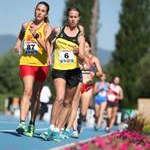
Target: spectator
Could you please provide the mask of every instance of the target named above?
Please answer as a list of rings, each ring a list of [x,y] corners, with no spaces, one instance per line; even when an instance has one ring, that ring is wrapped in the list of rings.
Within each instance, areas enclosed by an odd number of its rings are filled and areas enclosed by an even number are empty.
[[[51,95],[51,91],[50,88],[46,85],[44,86],[43,86],[40,96],[40,110],[39,115],[40,113],[39,119],[42,120],[43,120],[44,115],[47,111],[48,113],[48,106],[52,93]]]

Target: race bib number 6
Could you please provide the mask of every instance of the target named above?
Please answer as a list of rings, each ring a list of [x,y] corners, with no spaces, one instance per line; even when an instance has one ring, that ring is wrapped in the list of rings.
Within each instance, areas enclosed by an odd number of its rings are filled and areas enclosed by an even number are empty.
[[[38,47],[37,43],[29,41],[25,41],[27,42],[24,42],[24,49],[26,54],[29,55],[36,55],[38,51]]]
[[[60,51],[59,56],[59,61],[62,63],[68,63],[73,62],[74,55],[73,52],[67,51]]]

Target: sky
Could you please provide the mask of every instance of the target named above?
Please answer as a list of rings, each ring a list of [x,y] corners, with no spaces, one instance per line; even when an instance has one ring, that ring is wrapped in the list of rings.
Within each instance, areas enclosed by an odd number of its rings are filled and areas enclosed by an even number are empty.
[[[41,0],[0,0],[0,21],[1,19],[0,28],[0,35],[4,35],[8,34],[17,36],[19,33],[22,23],[28,21],[32,20],[34,17],[34,11],[36,4]],[[100,48],[111,51],[114,50],[115,46],[115,36],[118,31],[119,27],[119,14],[121,11],[121,4],[122,0],[99,0],[100,4],[100,17],[98,25],[99,29],[97,35],[96,35],[98,43],[97,45],[99,49]],[[64,14],[65,2],[67,0],[44,0],[50,5],[49,18],[51,26],[61,26],[62,24],[62,19]]]

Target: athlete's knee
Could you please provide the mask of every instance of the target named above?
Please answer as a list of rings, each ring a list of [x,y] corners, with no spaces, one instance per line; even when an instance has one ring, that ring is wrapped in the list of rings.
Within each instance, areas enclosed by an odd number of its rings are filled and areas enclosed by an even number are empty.
[[[71,102],[68,101],[64,101],[63,104],[64,107],[71,107]]]
[[[55,102],[57,104],[62,105],[64,100],[64,99],[60,97],[56,97]]]
[[[29,98],[31,98],[32,94],[32,90],[29,88],[25,88],[24,93],[23,95]]]

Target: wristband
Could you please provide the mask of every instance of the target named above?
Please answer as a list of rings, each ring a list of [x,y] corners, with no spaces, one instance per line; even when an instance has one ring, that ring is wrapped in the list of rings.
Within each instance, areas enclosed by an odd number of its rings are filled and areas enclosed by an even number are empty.
[[[38,39],[39,38],[39,34],[37,32],[34,36],[35,39]]]

